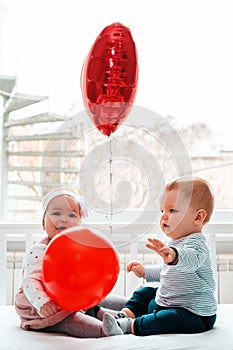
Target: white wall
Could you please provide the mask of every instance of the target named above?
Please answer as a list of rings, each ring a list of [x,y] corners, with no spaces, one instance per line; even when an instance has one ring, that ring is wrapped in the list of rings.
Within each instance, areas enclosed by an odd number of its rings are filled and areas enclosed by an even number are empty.
[[[3,69],[2,65],[3,67],[3,27],[4,21],[7,13],[6,9],[2,3],[0,1],[0,74],[3,74],[2,69]]]

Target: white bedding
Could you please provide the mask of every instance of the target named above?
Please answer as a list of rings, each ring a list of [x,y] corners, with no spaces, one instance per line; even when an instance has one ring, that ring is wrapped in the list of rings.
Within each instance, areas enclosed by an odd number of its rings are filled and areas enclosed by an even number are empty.
[[[153,336],[141,337],[130,335],[126,335],[95,339],[81,339],[69,337],[62,334],[48,334],[30,331],[25,331],[20,329],[18,316],[16,314],[13,306],[0,306],[0,349],[4,350],[85,350],[160,350],[175,350],[179,349],[192,350],[233,350],[233,327],[232,323],[233,313],[233,304],[221,304],[218,308],[217,320],[214,328],[210,331],[205,333],[188,335],[182,334],[157,335]]]

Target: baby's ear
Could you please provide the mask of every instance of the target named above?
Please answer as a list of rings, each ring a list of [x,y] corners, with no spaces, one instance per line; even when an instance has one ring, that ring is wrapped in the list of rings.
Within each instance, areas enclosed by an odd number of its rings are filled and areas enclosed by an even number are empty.
[[[207,213],[205,209],[198,209],[196,213],[196,216],[194,222],[195,224],[199,224],[204,223],[207,215]]]

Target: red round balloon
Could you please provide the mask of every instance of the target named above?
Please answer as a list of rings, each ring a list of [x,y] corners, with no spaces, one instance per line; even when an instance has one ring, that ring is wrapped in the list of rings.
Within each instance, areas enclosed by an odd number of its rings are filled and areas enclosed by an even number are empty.
[[[63,309],[72,311],[86,309],[96,305],[107,296],[114,286],[117,280],[120,268],[118,255],[111,243],[100,231],[86,227],[78,226],[66,230],[54,237],[46,249],[42,264],[43,280],[45,288],[50,297],[60,305]]]
[[[114,23],[104,28],[95,41],[84,63],[81,76],[81,85],[84,105],[91,119],[99,131],[108,136],[118,128],[126,118],[132,106],[136,95],[138,76],[137,54],[136,47],[129,29],[120,23]]]

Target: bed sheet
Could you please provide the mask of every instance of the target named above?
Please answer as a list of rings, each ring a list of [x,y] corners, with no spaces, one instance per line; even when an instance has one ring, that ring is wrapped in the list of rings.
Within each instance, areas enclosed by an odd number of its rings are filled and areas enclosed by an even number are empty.
[[[19,324],[19,319],[15,311],[13,306],[0,306],[0,350],[84,350],[120,350],[180,350],[184,349],[187,350],[233,350],[233,328],[232,324],[233,304],[221,304],[218,308],[217,320],[215,326],[212,330],[205,333],[197,334],[180,334],[158,335],[144,337],[140,337],[132,335],[124,335],[105,338],[93,339],[86,339],[74,338],[61,334],[47,334],[39,332],[27,331],[20,329]]]

